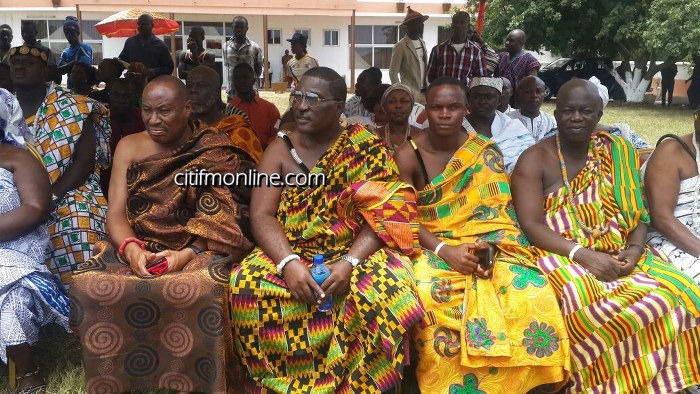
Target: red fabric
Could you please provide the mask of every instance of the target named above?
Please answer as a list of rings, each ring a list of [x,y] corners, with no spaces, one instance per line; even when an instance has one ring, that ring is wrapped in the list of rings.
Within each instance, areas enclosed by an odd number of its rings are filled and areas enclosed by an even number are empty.
[[[489,76],[486,59],[478,46],[472,41],[468,41],[458,54],[452,45],[450,39],[433,48],[431,52],[427,74],[429,82],[441,76],[450,76],[458,79],[467,85],[473,77]]]
[[[275,126],[281,115],[275,105],[270,102],[265,100],[260,97],[256,96],[250,103],[238,97],[232,98],[229,103],[247,113],[251,123],[254,132],[262,144],[264,149],[276,137]]]
[[[147,271],[152,274],[155,275],[160,275],[164,273],[167,269],[169,265],[169,262],[164,258],[160,260],[154,265],[152,266],[147,266]]]
[[[477,31],[480,35],[482,33],[484,24],[485,12],[486,4],[486,0],[481,0],[480,3],[479,7],[479,11],[477,21]]]

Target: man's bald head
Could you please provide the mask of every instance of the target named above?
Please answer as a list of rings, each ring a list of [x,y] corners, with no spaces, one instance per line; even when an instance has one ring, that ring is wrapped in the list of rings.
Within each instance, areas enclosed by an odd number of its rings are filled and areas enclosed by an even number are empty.
[[[602,110],[602,102],[600,96],[599,96],[597,87],[590,81],[583,79],[574,79],[567,82],[559,89],[556,102],[556,107],[558,108],[566,106],[572,101],[578,101],[583,100],[595,105],[598,110]]]
[[[520,52],[523,48],[526,41],[526,35],[524,31],[520,29],[513,29],[508,35],[506,39],[505,47],[508,53],[512,55],[515,55]]]
[[[145,98],[150,93],[161,87],[171,90],[177,99],[178,100],[184,103],[188,100],[188,91],[185,84],[179,79],[171,75],[161,75],[150,81],[146,86],[142,95]]]
[[[200,65],[193,68],[188,74],[187,80],[189,81],[190,79],[195,77],[199,78],[200,77],[204,78],[210,81],[216,81],[216,84],[220,90],[222,84],[221,77],[217,71],[213,68],[209,66],[205,65]]]
[[[518,89],[524,89],[530,86],[535,86],[544,88],[545,84],[540,78],[536,76],[529,75],[525,77],[518,83]]]

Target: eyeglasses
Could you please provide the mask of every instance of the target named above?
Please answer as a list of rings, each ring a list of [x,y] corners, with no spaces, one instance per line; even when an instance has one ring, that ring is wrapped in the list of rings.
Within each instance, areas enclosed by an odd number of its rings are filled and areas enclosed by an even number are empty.
[[[290,101],[292,105],[300,105],[303,100],[306,100],[307,105],[311,108],[316,107],[319,103],[327,101],[341,101],[336,99],[332,99],[320,98],[318,94],[311,92],[307,92],[305,93],[301,91],[297,90],[292,92]]]

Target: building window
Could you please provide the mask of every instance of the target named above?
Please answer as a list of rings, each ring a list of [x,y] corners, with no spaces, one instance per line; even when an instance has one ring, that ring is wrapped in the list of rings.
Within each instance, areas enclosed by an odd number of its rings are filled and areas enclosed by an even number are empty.
[[[366,69],[373,66],[382,69],[388,69],[390,63],[393,46],[399,41],[399,27],[395,25],[356,25],[355,34],[355,69]],[[350,26],[347,31],[350,33]]]
[[[37,38],[44,45],[50,48],[52,52],[56,57],[58,62],[64,49],[69,46],[63,31],[64,18],[59,20],[33,20],[37,27],[38,32]],[[82,42],[89,44],[93,50],[93,66],[98,64],[103,60],[102,38],[94,26],[100,20],[82,20],[81,33]]]
[[[267,32],[267,40],[268,44],[277,45],[281,44],[281,29],[268,29]]]
[[[299,33],[303,35],[307,38],[307,46],[311,46],[311,40],[310,33],[310,29],[295,29],[295,33]]]
[[[324,46],[338,46],[339,44],[339,30],[324,30]]]

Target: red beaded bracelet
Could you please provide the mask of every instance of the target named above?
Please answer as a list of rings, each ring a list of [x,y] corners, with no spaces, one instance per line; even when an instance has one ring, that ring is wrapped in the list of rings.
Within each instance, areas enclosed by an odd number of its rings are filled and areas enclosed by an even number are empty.
[[[133,237],[127,237],[121,244],[119,248],[118,253],[120,256],[124,257],[124,253],[125,249],[129,243],[136,243],[143,251],[145,248],[145,243],[137,238]]]

